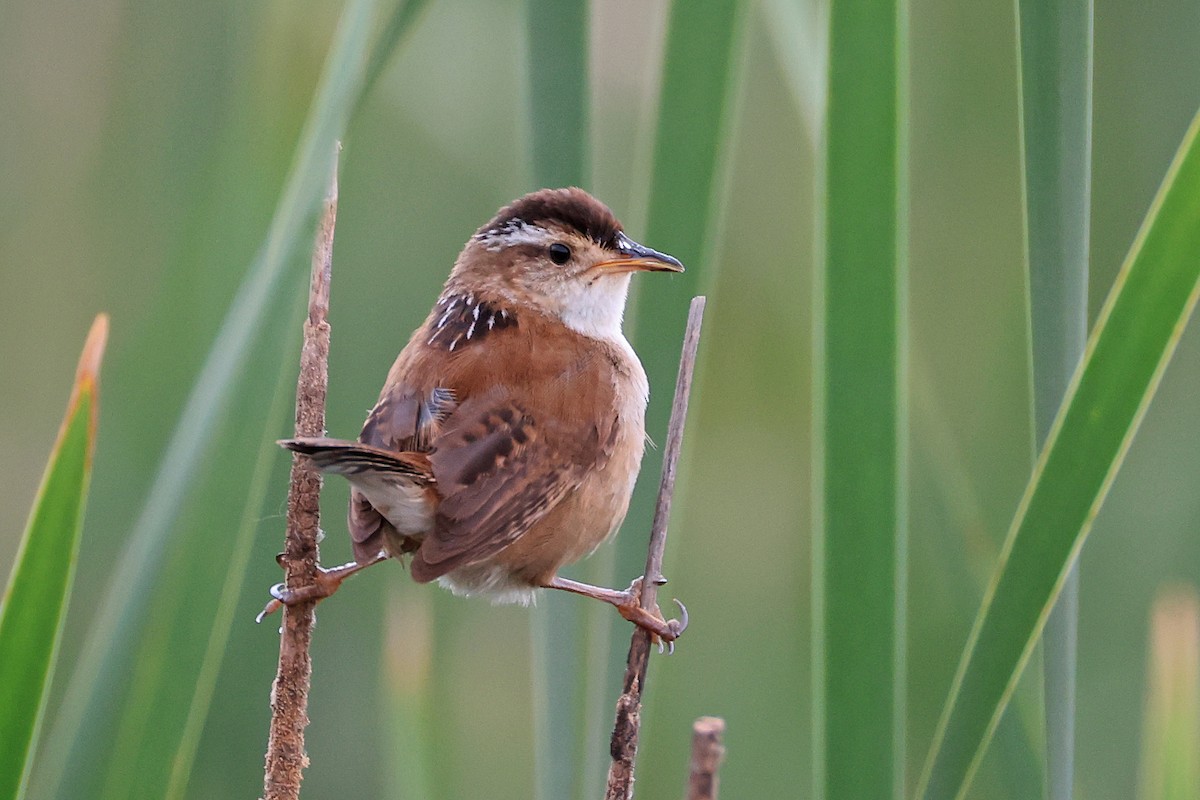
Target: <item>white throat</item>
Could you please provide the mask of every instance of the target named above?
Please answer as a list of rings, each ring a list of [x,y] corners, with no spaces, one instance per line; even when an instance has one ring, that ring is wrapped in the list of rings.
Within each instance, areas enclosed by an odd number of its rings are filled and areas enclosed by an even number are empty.
[[[631,275],[601,277],[588,284],[572,281],[562,285],[557,298],[562,303],[557,310],[558,316],[567,327],[591,338],[607,340],[623,340],[622,321]]]

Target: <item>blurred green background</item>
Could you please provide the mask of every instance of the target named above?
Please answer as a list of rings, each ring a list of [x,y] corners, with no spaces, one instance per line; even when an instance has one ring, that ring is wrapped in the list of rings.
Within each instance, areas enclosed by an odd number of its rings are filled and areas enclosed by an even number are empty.
[[[323,2],[10,1],[0,8],[0,366],[0,448],[0,572],[6,573],[60,415],[78,348],[95,311],[112,313],[96,470],[61,662],[44,734],[77,745],[56,754],[41,748],[31,797],[161,797],[171,781],[190,708],[198,742],[186,797],[253,797],[259,790],[277,640],[273,623],[252,624],[278,572],[288,458],[273,454],[265,504],[253,507],[248,569],[234,553],[258,451],[290,428],[271,408],[279,376],[293,380],[308,245],[292,253],[250,354],[168,531],[147,599],[79,727],[64,732],[55,717],[133,529],[184,404],[242,277],[261,248],[342,8]],[[705,713],[728,720],[727,797],[804,797],[810,784],[809,411],[816,132],[820,129],[821,7],[798,1],[763,0],[739,5],[711,261],[700,277],[710,303],[665,570],[694,620],[676,655],[652,662],[637,796],[681,795],[691,719]],[[1020,186],[1013,3],[931,0],[910,4],[911,571],[908,628],[910,773],[918,768],[1032,460]],[[403,40],[345,132],[334,274],[329,431],[355,434],[398,348],[428,310],[463,240],[501,204],[532,188],[526,6],[516,0],[432,0]],[[452,598],[388,565],[365,573],[318,612],[305,797],[531,797],[535,783],[529,611]],[[1086,799],[1132,797],[1137,783],[1150,603],[1159,587],[1200,577],[1200,404],[1200,331],[1189,329],[1082,556],[1077,794]],[[1200,99],[1200,3],[1096,0],[1091,306],[1098,308]],[[590,7],[590,186],[639,238],[644,236],[667,4],[642,0],[599,0]],[[1024,724],[1004,724],[968,797],[1013,798],[1018,775],[1036,771],[1041,738]],[[628,628],[611,614],[612,648],[588,648],[606,685],[586,721],[592,765],[604,758]],[[209,707],[193,698],[228,569],[239,588]],[[342,483],[327,486],[325,562],[346,560]],[[638,350],[673,361],[682,330],[645,325],[635,333]],[[648,514],[629,518],[621,537],[639,551],[650,522]]]

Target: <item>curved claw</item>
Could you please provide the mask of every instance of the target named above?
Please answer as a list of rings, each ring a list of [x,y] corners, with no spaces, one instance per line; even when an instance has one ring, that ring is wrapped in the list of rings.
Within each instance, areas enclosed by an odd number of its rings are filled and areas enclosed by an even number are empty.
[[[268,602],[263,609],[255,618],[256,624],[259,624],[268,616],[274,613],[284,607],[291,600],[294,593],[287,589],[285,583],[277,583],[269,588],[269,593],[273,599]]]
[[[314,583],[294,589],[289,588],[283,583],[278,583],[269,588],[269,594],[274,598],[274,602],[282,605],[291,606],[303,602],[323,599],[333,594],[341,583],[342,576],[337,575],[331,576],[331,571],[321,570],[317,575]]]
[[[680,619],[671,621],[672,627],[677,636],[681,634],[687,629],[689,622],[689,615],[686,607],[678,598],[673,598],[673,602],[678,606],[680,613]]]
[[[268,602],[261,612],[255,617],[256,624],[260,624],[266,617],[272,614],[276,611],[282,608],[284,604],[278,599],[273,599]]]
[[[303,587],[295,590],[287,588],[286,583],[278,583],[271,586],[268,591],[273,599],[267,603],[263,610],[256,616],[256,623],[261,623],[263,619],[281,608],[311,599],[320,599],[332,593],[327,587],[317,584]]]
[[[345,579],[367,567],[387,559],[387,555],[381,551],[379,555],[370,561],[361,564],[352,562],[328,569],[318,566],[311,583],[294,589],[288,588],[285,583],[278,583],[269,588],[272,599],[255,619],[260,623],[265,617],[285,606],[291,606],[305,602],[316,602],[333,595]],[[285,554],[281,553],[276,559],[282,564]]]
[[[680,619],[676,620],[672,619],[667,621],[667,626],[675,637],[667,641],[666,646],[666,653],[669,655],[673,654],[675,646],[675,639],[679,637],[688,627],[689,617],[686,607],[679,599],[673,597],[673,602],[677,605],[680,611]],[[664,651],[663,640],[659,639],[659,651],[661,655]]]

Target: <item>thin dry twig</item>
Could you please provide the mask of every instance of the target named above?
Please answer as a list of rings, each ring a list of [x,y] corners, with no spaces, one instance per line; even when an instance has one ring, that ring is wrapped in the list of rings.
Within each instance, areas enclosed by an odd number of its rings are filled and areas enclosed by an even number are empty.
[[[725,754],[722,738],[725,730],[725,721],[718,717],[700,717],[693,723],[693,735],[688,785],[687,800],[717,800],[719,786],[718,771]]]
[[[304,742],[311,672],[310,645],[316,602],[310,601],[284,607],[278,667],[271,694],[272,714],[265,763],[264,800],[297,800],[304,768],[308,763]],[[337,205],[337,154],[313,251],[309,311],[305,322],[297,391],[295,434],[300,437],[324,435],[330,335],[328,317],[333,242]],[[290,589],[312,584],[319,568],[319,496],[322,478],[307,456],[294,456],[288,502],[285,551],[277,558],[286,573],[286,584]]]
[[[663,582],[661,568],[678,461],[706,298],[699,296],[692,299],[690,307],[664,453],[664,464],[650,538],[646,567],[642,584],[641,604],[644,609],[657,607],[657,588]],[[622,693],[617,703],[616,718],[610,748],[612,759],[608,776],[605,800],[629,800],[633,793],[633,775],[640,725],[641,698],[644,687],[651,646],[649,632],[637,626],[632,635]]]

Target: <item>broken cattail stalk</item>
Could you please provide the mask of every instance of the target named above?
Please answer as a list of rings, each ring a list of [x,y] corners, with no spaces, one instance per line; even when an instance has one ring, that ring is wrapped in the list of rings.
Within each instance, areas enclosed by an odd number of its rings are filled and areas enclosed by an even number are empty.
[[[719,784],[718,771],[725,754],[725,749],[722,742],[725,726],[724,720],[717,717],[699,717],[693,725],[693,734],[688,784],[687,800],[717,800]]]
[[[316,600],[284,607],[278,667],[271,694],[272,713],[265,761],[264,800],[296,800],[299,796],[303,768],[308,765],[304,734],[308,723],[307,706],[311,675],[310,645]],[[314,246],[308,317],[305,322],[297,391],[295,436],[319,436],[324,434],[330,336],[328,317],[333,240],[337,207],[337,153]],[[286,585],[292,589],[313,583],[318,568],[319,500],[322,478],[308,457],[294,456],[288,502],[285,551],[278,558],[286,573]]]

